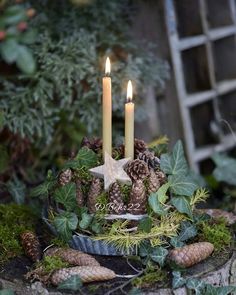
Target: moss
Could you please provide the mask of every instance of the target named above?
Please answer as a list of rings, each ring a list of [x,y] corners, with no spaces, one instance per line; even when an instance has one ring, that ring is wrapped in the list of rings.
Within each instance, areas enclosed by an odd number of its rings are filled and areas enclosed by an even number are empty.
[[[220,220],[214,223],[210,221],[211,222],[202,222],[199,227],[200,231],[200,238],[201,240],[209,242],[213,244],[216,252],[223,250],[225,247],[230,245],[232,241],[232,235],[229,229],[226,225],[226,223],[224,219],[220,219]]]
[[[51,239],[50,243],[58,247],[65,247],[63,248],[68,247],[68,243],[67,243],[61,239],[60,240],[57,236],[56,238]]]
[[[132,285],[138,288],[147,288],[154,285],[154,284],[159,283],[165,281],[167,277],[166,272],[165,272],[159,268],[155,268],[157,267],[149,269],[141,276],[136,278],[132,281]]]
[[[63,261],[60,257],[54,256],[45,256],[42,261],[41,261],[35,266],[38,267],[43,267],[43,272],[47,274],[59,269],[68,267],[69,265],[68,263]]]
[[[19,255],[23,254],[23,251],[20,242],[19,238],[21,233],[27,230],[34,230],[35,225],[37,218],[32,212],[30,208],[24,205],[10,204],[5,205],[1,203],[0,208],[0,263],[3,263],[9,259]]]

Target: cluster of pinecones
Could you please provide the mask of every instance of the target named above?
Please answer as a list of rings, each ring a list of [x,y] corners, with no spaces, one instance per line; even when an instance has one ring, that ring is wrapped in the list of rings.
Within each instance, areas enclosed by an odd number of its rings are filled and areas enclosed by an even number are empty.
[[[132,181],[132,186],[128,205],[124,204],[123,195],[120,186],[118,182],[113,183],[109,189],[109,208],[109,213],[116,214],[122,214],[126,212],[137,215],[146,213],[147,199],[148,195],[153,192],[156,192],[161,185],[165,182],[166,178],[165,174],[160,169],[160,162],[159,158],[155,156],[153,152],[149,151],[146,143],[142,140],[135,139],[134,150],[135,159],[129,162],[125,168],[126,173],[128,174]],[[90,213],[96,213],[96,207],[97,197],[102,193],[102,183],[100,179],[94,177],[90,185],[90,189],[88,193],[86,204]],[[82,142],[82,146],[85,146],[97,153],[101,151],[102,143],[100,139],[94,138],[90,140],[86,138]],[[80,207],[85,205],[85,199],[82,190],[82,184],[80,179],[75,178],[76,188],[77,202]],[[72,181],[73,177],[73,171],[70,169],[65,169],[59,176],[59,184],[64,185]],[[121,146],[117,149],[122,157],[125,148]]]

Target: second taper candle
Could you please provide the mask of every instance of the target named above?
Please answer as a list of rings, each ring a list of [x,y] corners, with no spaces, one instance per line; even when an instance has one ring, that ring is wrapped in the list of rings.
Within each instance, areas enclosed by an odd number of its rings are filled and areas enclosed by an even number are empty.
[[[111,88],[110,65],[110,61],[109,57],[107,57],[105,67],[105,77],[103,77],[103,103],[102,101],[103,109],[103,157],[105,160],[105,153],[108,153],[110,156],[112,153],[112,97]]]
[[[133,159],[134,157],[134,104],[132,100],[133,98],[133,93],[132,84],[130,80],[128,81],[127,90],[127,100],[125,104],[125,157]]]

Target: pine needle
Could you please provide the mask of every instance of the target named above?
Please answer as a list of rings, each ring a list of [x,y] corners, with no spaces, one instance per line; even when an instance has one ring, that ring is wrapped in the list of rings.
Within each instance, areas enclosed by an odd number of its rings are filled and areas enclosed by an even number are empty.
[[[199,188],[192,197],[190,201],[190,206],[191,204],[192,210],[196,205],[197,203],[201,202],[205,202],[208,197],[209,197],[209,193],[207,189],[203,188]]]
[[[165,135],[161,136],[148,144],[148,147],[151,148],[161,144],[167,144],[169,142],[169,138]]]

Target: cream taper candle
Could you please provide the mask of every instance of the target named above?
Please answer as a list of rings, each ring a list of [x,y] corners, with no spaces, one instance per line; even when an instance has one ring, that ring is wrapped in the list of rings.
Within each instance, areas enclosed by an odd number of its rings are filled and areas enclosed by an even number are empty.
[[[110,155],[112,155],[112,102],[111,85],[110,70],[111,66],[110,65],[110,60],[108,56],[106,60],[105,71],[105,77],[103,77],[103,100],[102,104],[103,106],[103,110],[102,114],[103,118],[103,157],[105,160],[105,152],[106,152]]]
[[[125,104],[125,158],[129,158],[133,159],[134,157],[134,104],[132,101],[133,93],[132,89],[132,85],[131,81],[128,81],[127,90],[127,101]]]

